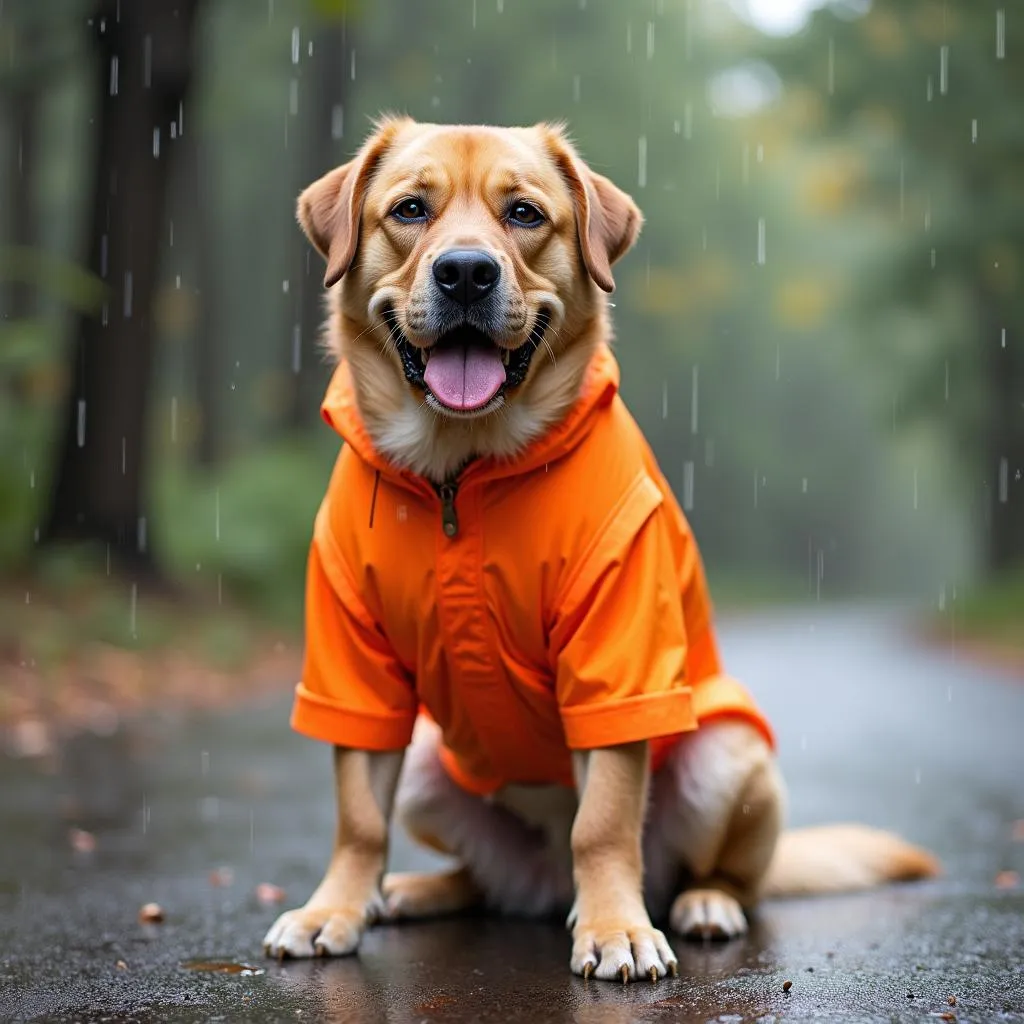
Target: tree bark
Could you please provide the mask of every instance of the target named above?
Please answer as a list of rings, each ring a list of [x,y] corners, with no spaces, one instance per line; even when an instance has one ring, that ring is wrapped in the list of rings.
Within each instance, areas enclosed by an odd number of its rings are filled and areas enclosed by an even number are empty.
[[[303,134],[297,146],[296,174],[293,181],[294,199],[304,187],[345,159],[342,132],[344,125],[344,107],[351,81],[350,68],[353,40],[348,19],[323,25],[313,36],[312,74],[305,79],[304,101],[313,106],[305,119]],[[315,423],[329,373],[320,342],[325,313],[323,302],[322,264],[296,226],[293,231],[290,280],[293,299],[292,316],[287,326],[288,358],[292,380],[285,420],[285,429],[298,430]]]
[[[36,130],[38,94],[34,88],[23,84],[11,90],[9,104],[12,126],[9,167],[7,178],[9,184],[10,220],[9,226],[11,245],[26,250],[35,243],[34,200],[32,184],[35,180]],[[31,282],[15,278],[9,282],[5,313],[8,320],[15,321],[31,316],[36,307]]]
[[[1013,328],[1000,326],[992,312],[994,305],[991,301],[986,304],[979,322],[986,325],[984,344],[989,347],[986,362],[986,371],[989,377],[985,450],[985,477],[990,482],[989,493],[990,516],[986,557],[988,570],[994,575],[1015,568],[1024,568],[1024,361],[1019,354],[1022,337],[1013,337]]]
[[[143,515],[144,462],[147,420],[155,344],[154,301],[163,245],[167,237],[166,209],[172,137],[186,130],[182,105],[191,76],[192,32],[199,0],[146,0],[145,4],[103,0],[95,9],[91,25],[96,48],[97,146],[94,157],[92,216],[86,264],[104,280],[109,290],[100,316],[80,316],[76,322],[72,358],[72,382],[65,402],[64,423],[52,479],[51,503],[40,541],[89,540],[108,544],[114,558],[140,573],[156,573]]]

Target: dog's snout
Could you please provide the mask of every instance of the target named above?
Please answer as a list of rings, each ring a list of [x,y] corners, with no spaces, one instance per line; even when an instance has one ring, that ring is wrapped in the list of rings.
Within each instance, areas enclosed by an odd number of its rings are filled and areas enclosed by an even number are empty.
[[[438,256],[433,265],[433,276],[441,291],[460,304],[467,307],[489,295],[500,278],[500,266],[496,259],[479,249],[450,249]]]

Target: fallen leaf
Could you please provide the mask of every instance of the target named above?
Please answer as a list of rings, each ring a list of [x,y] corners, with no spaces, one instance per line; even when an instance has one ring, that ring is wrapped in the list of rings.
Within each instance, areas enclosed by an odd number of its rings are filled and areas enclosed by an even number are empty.
[[[283,889],[275,885],[268,883],[260,883],[256,888],[256,896],[260,903],[267,905],[277,904],[283,901],[285,894]]]
[[[783,992],[787,992],[788,993],[791,989],[793,984],[791,980],[785,980],[782,987]]]
[[[234,873],[232,868],[226,866],[222,866],[211,871],[209,875],[209,884],[215,887],[228,887],[232,885],[234,880]]]
[[[81,854],[90,854],[96,850],[96,840],[94,835],[87,831],[77,828],[73,828],[69,830],[69,843],[74,851]]]
[[[996,875],[995,882],[995,886],[999,889],[1007,890],[1017,888],[1020,882],[1020,878],[1017,872],[1012,870],[1005,870],[1000,872]]]
[[[144,905],[140,908],[139,915],[140,922],[145,923],[161,923],[164,919],[164,912],[162,908],[159,904],[151,902]]]
[[[128,970],[128,965],[124,960],[120,959],[115,964],[117,970]]]

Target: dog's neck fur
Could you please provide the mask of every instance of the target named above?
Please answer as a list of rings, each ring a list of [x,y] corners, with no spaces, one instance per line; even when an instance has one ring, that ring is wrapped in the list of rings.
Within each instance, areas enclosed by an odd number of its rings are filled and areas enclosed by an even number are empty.
[[[603,308],[553,357],[543,348],[535,358],[543,360],[514,399],[485,418],[465,421],[443,417],[412,394],[399,372],[390,372],[382,364],[377,339],[346,319],[339,309],[333,310],[328,325],[327,347],[336,356],[350,361],[357,404],[374,448],[396,466],[414,473],[437,485],[453,479],[469,462],[482,457],[512,459],[566,416],[579,396],[586,370],[598,345],[610,336],[607,315]]]

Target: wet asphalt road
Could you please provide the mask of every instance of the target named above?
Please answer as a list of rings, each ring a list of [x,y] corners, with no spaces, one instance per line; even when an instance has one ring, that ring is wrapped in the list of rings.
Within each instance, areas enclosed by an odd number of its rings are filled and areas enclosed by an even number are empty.
[[[1000,871],[1024,872],[1024,843],[1012,839],[1012,822],[1024,818],[1024,681],[962,661],[954,651],[915,648],[891,612],[818,609],[725,622],[722,632],[728,665],[750,683],[778,728],[794,823],[857,819],[896,829],[940,853],[948,874],[939,881],[850,897],[780,902],[765,906],[749,938],[724,947],[676,945],[682,977],[676,982],[619,986],[573,978],[568,971],[569,938],[559,926],[469,919],[380,929],[368,935],[358,960],[276,963],[263,960],[259,940],[281,907],[260,905],[253,893],[258,882],[271,882],[287,890],[286,906],[303,900],[321,876],[332,833],[329,757],[326,750],[287,732],[287,700],[201,720],[162,720],[130,735],[80,741],[70,747],[62,771],[47,775],[32,763],[0,758],[0,1020],[100,1020],[571,1021],[926,1021],[951,1012],[961,1021],[1024,1021],[1024,890],[998,890],[993,881]],[[260,975],[197,973],[180,966],[196,957],[250,963]],[[66,836],[72,822],[96,834],[95,853],[74,854]],[[136,912],[150,900],[167,911],[163,925],[140,926]],[[209,873],[223,865],[234,870],[233,885],[211,886]],[[393,860],[408,867],[414,855],[400,839]]]

